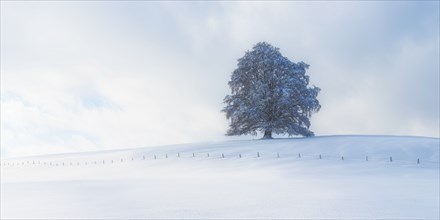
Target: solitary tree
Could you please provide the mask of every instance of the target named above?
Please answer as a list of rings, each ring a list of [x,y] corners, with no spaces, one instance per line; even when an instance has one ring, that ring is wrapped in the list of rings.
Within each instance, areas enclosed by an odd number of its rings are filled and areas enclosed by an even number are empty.
[[[230,124],[227,134],[228,136],[237,135],[244,135],[248,134],[257,135],[257,132],[264,132],[264,138],[272,138],[272,133],[281,134],[309,136],[314,136],[313,132],[309,130],[311,113],[319,111],[321,106],[316,98],[320,90],[318,87],[308,87],[310,77],[306,75],[306,69],[310,66],[303,62],[294,63],[280,53],[279,49],[265,42],[260,42],[255,45],[251,51],[246,51],[244,57],[238,59],[238,68],[233,71],[229,85],[232,93],[224,98],[225,106],[222,111],[225,112],[228,120],[230,119]]]

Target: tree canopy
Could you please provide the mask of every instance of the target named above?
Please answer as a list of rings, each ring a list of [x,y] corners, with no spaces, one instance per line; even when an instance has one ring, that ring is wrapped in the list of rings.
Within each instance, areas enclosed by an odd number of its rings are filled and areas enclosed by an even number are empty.
[[[308,88],[309,78],[306,74],[309,65],[303,62],[294,63],[280,53],[279,49],[265,42],[260,42],[255,45],[251,51],[246,51],[244,56],[238,60],[238,67],[234,70],[228,83],[232,93],[224,98],[225,106],[222,111],[226,113],[226,118],[231,121],[226,135],[244,135],[248,134],[255,135],[259,132],[264,132],[264,138],[272,138],[272,133],[281,134],[309,136],[315,135],[309,128],[311,124],[310,120],[312,113],[319,111],[321,106],[317,98],[320,88],[313,86]]]

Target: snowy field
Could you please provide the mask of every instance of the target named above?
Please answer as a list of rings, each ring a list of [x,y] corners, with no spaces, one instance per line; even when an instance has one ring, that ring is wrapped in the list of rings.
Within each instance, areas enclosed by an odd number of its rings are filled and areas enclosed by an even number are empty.
[[[179,145],[111,151],[40,156],[23,158],[1,159],[1,218],[64,219],[72,218],[79,219],[176,218],[255,218],[274,219],[278,218],[349,219],[436,219],[440,219],[439,198],[439,157],[440,139],[433,138],[379,136],[330,136],[310,138],[239,141]]]

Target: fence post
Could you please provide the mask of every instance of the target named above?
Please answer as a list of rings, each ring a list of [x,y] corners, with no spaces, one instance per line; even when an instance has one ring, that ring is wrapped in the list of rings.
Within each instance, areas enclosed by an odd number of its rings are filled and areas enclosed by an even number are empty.
[[[280,158],[279,152],[277,152],[277,158]]]
[[[390,158],[390,162],[392,162],[393,161],[391,155]]]
[[[167,154],[166,153],[166,158],[168,158]]]
[[[368,156],[366,156],[366,161],[368,161]]]
[[[298,152],[298,157],[301,158],[301,154],[299,153]]]
[[[154,157],[155,160],[157,158],[155,154]]]
[[[180,159],[180,152],[178,152],[178,156]]]
[[[319,155],[319,159],[322,159],[322,157],[320,153]]]
[[[210,157],[209,153],[207,153],[207,157]]]
[[[421,163],[420,162],[419,157],[417,160],[417,164]]]
[[[342,155],[341,159],[344,160],[344,157]]]
[[[222,152],[222,158],[224,158],[224,154]]]
[[[257,153],[257,157],[260,157],[260,155],[258,151]]]
[[[192,157],[195,157],[195,153],[191,154],[194,156]]]
[[[240,159],[242,157],[240,153],[239,156]]]

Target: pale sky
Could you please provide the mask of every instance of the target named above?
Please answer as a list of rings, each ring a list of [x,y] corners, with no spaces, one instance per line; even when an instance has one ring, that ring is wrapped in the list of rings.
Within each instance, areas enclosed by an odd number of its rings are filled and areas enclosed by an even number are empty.
[[[322,89],[318,97],[323,108],[312,117],[312,130],[317,136],[324,135],[356,134],[403,135],[439,137],[439,19],[439,1],[330,2],[220,2],[66,1],[1,1],[1,157],[10,157],[41,154],[139,147],[170,144],[232,140],[237,138],[224,136],[229,122],[221,112],[224,96],[230,93],[227,83],[238,59],[257,42],[266,41],[279,48],[282,54],[294,62],[303,61],[311,65],[308,71],[312,84]],[[240,139],[252,139],[261,137],[247,136]]]

